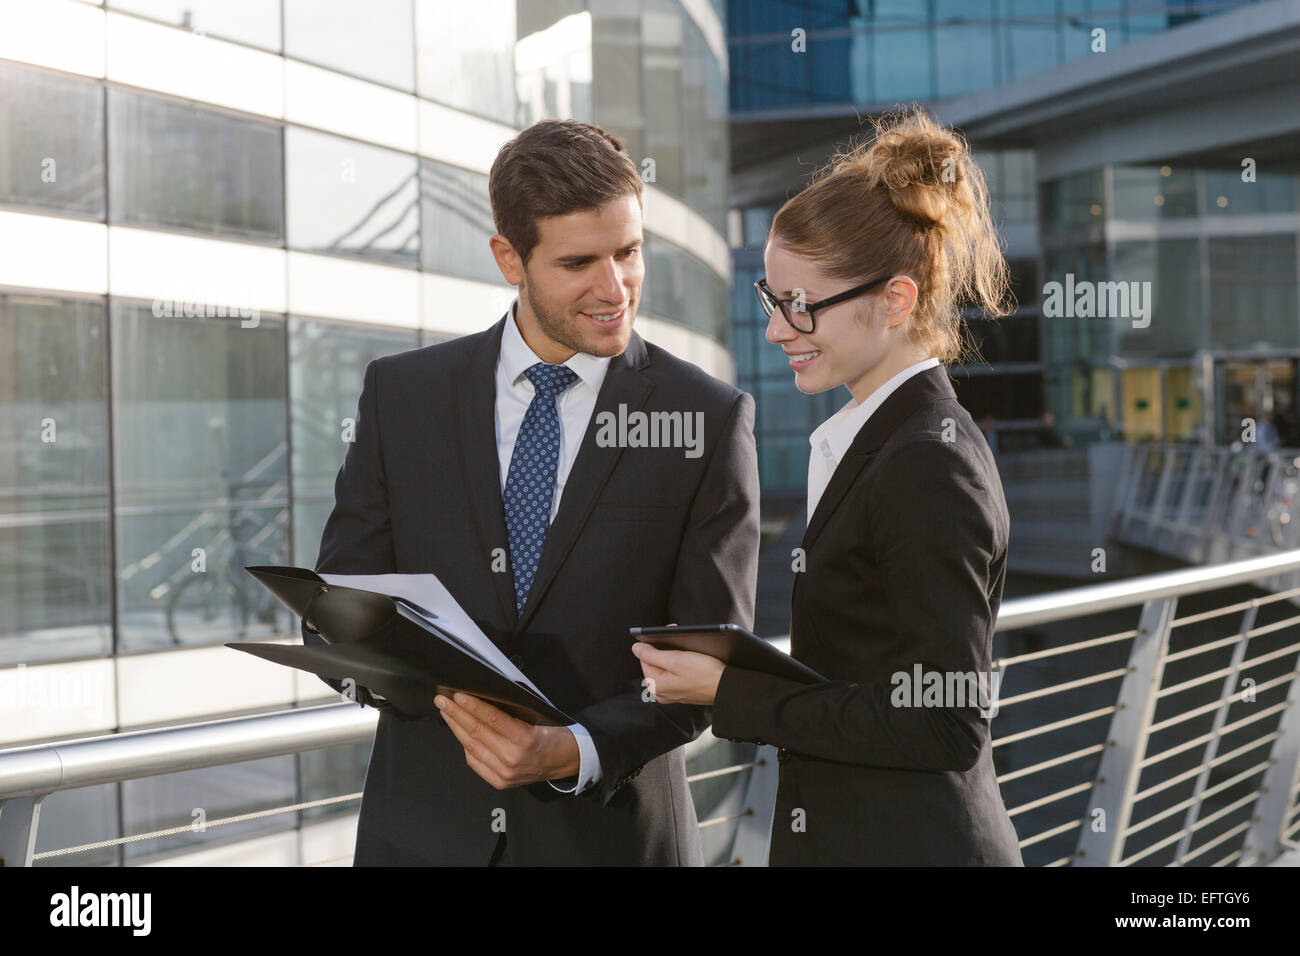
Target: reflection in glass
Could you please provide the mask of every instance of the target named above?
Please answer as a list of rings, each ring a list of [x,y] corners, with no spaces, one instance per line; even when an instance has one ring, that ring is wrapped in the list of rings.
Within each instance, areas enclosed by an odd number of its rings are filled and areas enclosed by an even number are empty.
[[[725,280],[699,259],[672,243],[646,233],[644,249],[646,276],[642,291],[642,309],[648,313],[680,323],[705,334],[725,344],[728,336],[727,288]]]
[[[31,661],[101,656],[112,652],[110,593],[105,333],[105,308],[102,299],[78,300],[0,294],[0,356],[4,356],[5,373],[0,376],[0,449],[0,643],[0,665]]]
[[[108,91],[110,162],[110,215],[113,222],[188,228],[210,233],[279,240],[284,236],[281,130],[276,124],[231,116],[223,112],[111,87]]]
[[[0,164],[0,203],[37,206],[103,217],[103,91],[92,81],[58,76],[0,63]]]
[[[642,38],[641,65],[644,99],[646,155],[654,160],[655,184],[681,196],[684,190],[684,154],[685,150],[683,112],[687,107],[682,89],[683,73],[683,16],[680,9],[646,10]]]
[[[418,190],[417,161],[413,156],[310,130],[290,126],[286,131],[288,245],[293,249],[360,256],[415,267],[418,239]]]
[[[689,17],[684,17],[684,71],[681,78],[684,128],[684,182],[680,195],[720,231],[725,231],[726,213],[726,175],[729,164],[729,144],[727,136],[727,92],[718,63],[699,29]]]
[[[334,482],[347,450],[348,423],[355,423],[365,368],[372,359],[416,347],[418,334],[411,330],[389,330],[291,318],[289,324],[289,385],[291,424],[293,489],[293,565],[315,568],[325,524],[334,504]]]
[[[256,328],[244,328],[240,319],[156,318],[148,306],[116,301],[111,306],[114,392],[119,650],[138,650],[252,638],[286,632],[289,614],[242,567],[286,563],[288,519],[283,320],[262,315]]]
[[[49,794],[41,803],[34,853],[38,854],[120,838],[117,784],[103,784],[98,786],[59,791]],[[119,864],[121,850],[117,845],[33,860],[33,866],[49,867],[115,866]]]
[[[281,38],[280,5],[274,0],[109,0],[109,6],[114,9],[127,11],[169,24],[198,32],[263,48],[275,52],[279,52]]]
[[[284,52],[289,57],[407,91],[414,91],[414,53],[412,1],[408,0],[284,0]]]
[[[373,748],[373,740],[360,743],[302,752],[298,755],[301,785],[300,802],[311,802],[363,791],[370,754]],[[355,812],[359,804],[353,802],[306,808],[300,812],[303,823],[343,813]]]
[[[592,20],[590,12],[581,12],[564,17],[540,30],[526,34],[524,24],[520,24],[520,36],[515,48],[515,69],[519,127],[525,128],[545,118],[570,118],[593,123],[592,70]]]
[[[162,851],[177,850],[289,829],[296,825],[295,814],[289,813],[262,817],[202,829],[192,828],[199,807],[206,822],[297,803],[293,754],[234,764],[130,780],[122,783],[123,830],[130,835],[184,826],[183,832],[125,844],[124,851],[127,866]]]
[[[418,80],[418,93],[422,97],[514,125],[516,108],[514,83],[515,0],[480,0],[473,4],[450,4],[443,0],[417,0],[415,9]]]
[[[488,176],[428,160],[420,162],[421,231],[420,265],[423,270],[446,273],[493,282],[503,281],[490,249],[489,238],[496,233],[488,192]]]

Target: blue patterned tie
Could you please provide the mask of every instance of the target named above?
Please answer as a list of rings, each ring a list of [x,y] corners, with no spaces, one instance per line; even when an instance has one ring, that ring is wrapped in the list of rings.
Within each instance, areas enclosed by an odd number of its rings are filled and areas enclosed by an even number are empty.
[[[556,397],[578,377],[566,366],[539,362],[526,370],[525,374],[535,387],[535,394],[525,414],[514,447],[508,471],[503,500],[516,598],[517,612],[522,612],[537,569],[549,523],[555,488],[560,444],[560,426],[555,404]]]

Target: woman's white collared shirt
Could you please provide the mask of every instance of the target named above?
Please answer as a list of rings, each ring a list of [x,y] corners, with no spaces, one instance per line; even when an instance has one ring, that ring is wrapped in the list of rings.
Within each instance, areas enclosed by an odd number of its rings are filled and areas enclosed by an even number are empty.
[[[874,391],[860,405],[855,398],[819,426],[810,436],[810,455],[807,488],[807,509],[806,520],[810,523],[817,505],[835,470],[864,424],[885,399],[905,381],[914,375],[940,364],[938,357],[931,357],[916,363],[899,372]]]

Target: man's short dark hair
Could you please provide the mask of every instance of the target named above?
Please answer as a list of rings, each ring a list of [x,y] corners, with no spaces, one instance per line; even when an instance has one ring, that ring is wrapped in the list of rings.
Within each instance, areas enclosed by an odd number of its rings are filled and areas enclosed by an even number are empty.
[[[508,239],[525,265],[539,240],[539,219],[600,207],[610,201],[632,193],[642,202],[643,185],[635,164],[621,139],[592,124],[570,119],[539,121],[500,148],[489,173],[489,193],[496,231]]]

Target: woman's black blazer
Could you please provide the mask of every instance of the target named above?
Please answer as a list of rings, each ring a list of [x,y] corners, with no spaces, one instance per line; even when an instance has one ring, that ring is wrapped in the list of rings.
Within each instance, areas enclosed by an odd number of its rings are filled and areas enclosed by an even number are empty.
[[[723,672],[713,710],[713,731],[717,736],[781,747],[770,865],[1022,865],[1018,842],[995,779],[988,720],[980,716],[978,699],[965,698],[969,706],[899,706],[890,698],[907,687],[894,675],[939,671],[945,680],[990,673],[992,636],[1005,580],[1009,519],[999,475],[986,440],[956,397],[943,364],[906,379],[864,423],[815,508],[801,545],[806,569],[794,574],[790,653],[829,679],[811,686],[729,665]]]

